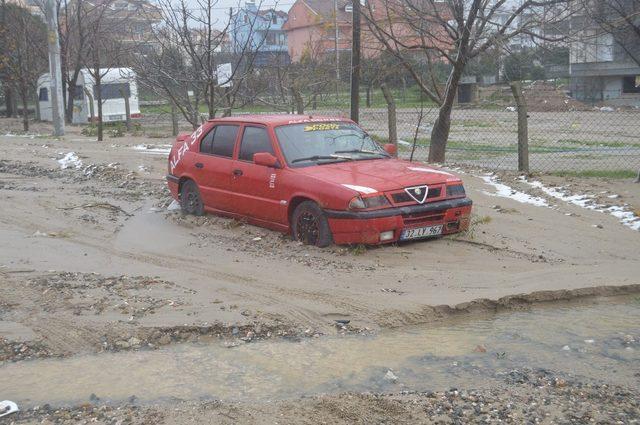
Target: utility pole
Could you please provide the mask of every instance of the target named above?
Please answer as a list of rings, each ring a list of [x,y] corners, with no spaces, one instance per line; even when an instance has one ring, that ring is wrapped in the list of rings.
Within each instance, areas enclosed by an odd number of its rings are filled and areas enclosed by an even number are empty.
[[[60,48],[58,36],[58,24],[55,0],[46,0],[45,5],[45,12],[48,34],[48,50],[49,54],[50,84],[52,111],[52,115],[54,127],[54,136],[63,136],[65,132],[64,113],[62,86],[62,76],[61,67]]]
[[[352,24],[353,31],[352,38],[351,90],[351,119],[357,123],[359,120],[360,74],[361,68],[360,64],[361,48],[361,16],[360,9],[361,7],[360,0],[352,0],[353,7]]]
[[[336,77],[336,100],[338,100],[339,94],[340,69],[339,46],[339,38],[338,15],[338,1],[334,0],[334,32],[335,30],[334,37],[335,56],[336,70],[335,69]]]

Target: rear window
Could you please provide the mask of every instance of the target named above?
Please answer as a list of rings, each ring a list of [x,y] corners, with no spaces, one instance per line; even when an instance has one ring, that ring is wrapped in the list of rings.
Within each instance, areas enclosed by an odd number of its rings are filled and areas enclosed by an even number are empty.
[[[130,98],[130,87],[129,83],[104,83],[100,85],[101,100],[116,99],[120,99],[125,96]],[[98,86],[93,86],[94,97],[97,97],[98,91]]]
[[[48,101],[48,89],[43,87],[44,88],[40,88],[39,93],[39,101]]]
[[[213,143],[211,150],[211,154],[232,158],[236,139],[238,131],[238,126],[224,125],[219,125],[214,128]]]
[[[275,154],[273,150],[272,145],[267,130],[261,127],[245,127],[241,144],[239,158],[241,160],[253,162],[253,157],[254,153],[267,152],[273,155]]]

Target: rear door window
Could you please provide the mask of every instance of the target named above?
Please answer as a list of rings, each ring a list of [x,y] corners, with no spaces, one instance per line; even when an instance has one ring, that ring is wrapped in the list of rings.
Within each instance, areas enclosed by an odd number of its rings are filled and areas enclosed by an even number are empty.
[[[219,125],[214,128],[213,143],[211,153],[215,155],[232,158],[233,155],[235,143],[238,132],[238,126],[234,125]]]
[[[200,153],[212,154],[213,142],[213,140],[215,132],[215,128],[214,128],[202,138],[200,146]]]
[[[255,153],[266,152],[275,155],[270,138],[266,129],[262,127],[245,127],[240,148],[239,160],[253,162],[253,156]]]

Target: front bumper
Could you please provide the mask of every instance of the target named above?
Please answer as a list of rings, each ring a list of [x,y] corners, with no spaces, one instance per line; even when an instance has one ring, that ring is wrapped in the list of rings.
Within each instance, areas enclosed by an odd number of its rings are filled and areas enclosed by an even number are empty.
[[[450,234],[466,230],[469,225],[469,221],[472,205],[472,200],[468,198],[458,198],[417,205],[398,207],[369,211],[351,211],[325,210],[333,236],[334,242],[338,244],[376,244],[397,242],[400,238],[402,230],[427,226],[443,225],[442,235]],[[393,231],[393,238],[384,241],[380,241],[380,233]]]

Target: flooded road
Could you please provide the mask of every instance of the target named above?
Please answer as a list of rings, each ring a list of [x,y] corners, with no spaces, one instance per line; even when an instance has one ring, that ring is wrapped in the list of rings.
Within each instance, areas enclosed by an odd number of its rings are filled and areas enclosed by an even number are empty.
[[[452,388],[478,388],[497,384],[514,368],[545,368],[564,374],[640,389],[640,297],[601,299],[559,307],[549,306],[522,312],[513,312],[478,318],[440,326],[424,326],[386,331],[374,336],[333,336],[299,341],[270,340],[227,348],[221,343],[196,345],[186,344],[153,351],[124,352],[12,363],[0,366],[0,393],[22,405],[82,403],[93,394],[105,401],[122,401],[134,396],[140,401],[221,399],[227,401],[264,401],[343,391],[376,392],[411,390],[438,390]]]

